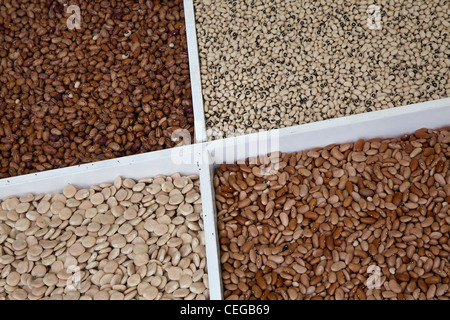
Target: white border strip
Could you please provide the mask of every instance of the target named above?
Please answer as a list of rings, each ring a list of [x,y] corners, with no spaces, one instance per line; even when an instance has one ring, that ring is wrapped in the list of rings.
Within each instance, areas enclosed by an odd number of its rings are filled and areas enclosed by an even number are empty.
[[[435,128],[450,125],[450,98],[437,100],[349,116],[337,118],[258,133],[249,134],[225,139],[212,141],[207,144],[207,148],[210,152],[217,165],[223,162],[230,163],[259,155],[256,146],[264,139],[271,135],[279,139],[279,147],[282,152],[294,152],[317,147],[322,147],[332,143],[345,143],[361,138],[386,138],[393,137],[407,133],[412,133],[419,128]]]
[[[98,185],[105,182],[110,183],[118,176],[124,176],[135,179],[140,179],[163,174],[166,175],[171,175],[178,172],[182,174],[187,174],[198,173],[199,165],[193,162],[177,164],[173,163],[172,158],[173,152],[181,152],[188,158],[195,158],[195,149],[178,147],[174,148],[107,160],[50,170],[13,177],[0,179],[0,199],[12,195],[16,195],[30,192],[36,193],[61,191],[64,186],[68,184],[75,184],[81,187],[88,187],[94,185]]]
[[[209,152],[205,150],[202,154],[203,155],[202,162],[200,166],[200,174],[202,201],[203,219],[204,223],[205,241],[207,261],[210,299],[213,300],[223,300],[223,285],[221,271],[219,240],[217,222],[218,222],[216,210],[214,187],[213,185],[214,169]]]
[[[193,0],[184,0],[184,8],[186,31],[188,48],[189,62],[191,85],[192,99],[194,114],[194,125],[195,143],[206,142],[206,128],[203,101],[200,68],[197,39],[195,21],[195,14]]]

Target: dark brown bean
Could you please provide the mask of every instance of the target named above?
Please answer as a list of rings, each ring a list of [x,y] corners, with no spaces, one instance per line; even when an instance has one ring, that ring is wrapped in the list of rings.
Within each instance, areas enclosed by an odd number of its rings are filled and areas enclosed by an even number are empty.
[[[190,133],[190,139],[182,142],[192,142],[194,125],[183,1],[179,0],[164,2],[150,1],[146,4],[129,5],[122,1],[82,1],[78,4],[82,15],[81,29],[73,31],[67,28],[64,1],[46,0],[21,0],[20,5],[30,10],[25,11],[12,0],[0,1],[0,12],[8,12],[7,18],[1,17],[0,26],[5,32],[0,32],[0,127],[0,148],[1,178],[130,155],[174,147],[182,141],[172,141],[172,135],[178,128]],[[31,160],[21,160],[24,154],[33,155]],[[130,30],[131,36],[123,36]]]

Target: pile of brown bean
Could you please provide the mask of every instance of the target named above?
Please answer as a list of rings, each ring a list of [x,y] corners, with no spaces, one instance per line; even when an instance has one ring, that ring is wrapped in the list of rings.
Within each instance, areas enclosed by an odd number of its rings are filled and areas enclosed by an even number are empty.
[[[78,189],[71,185],[64,188],[62,194],[25,194],[19,197],[10,197],[0,201],[0,300],[45,299],[85,300],[176,299],[205,299],[209,297],[201,201],[198,175],[184,176],[176,174],[169,177],[161,176],[136,182],[131,179],[116,178],[113,184],[104,184],[86,189]]]
[[[0,8],[0,178],[162,149],[175,146],[176,141],[172,141],[172,132],[179,128],[187,129],[193,137],[193,116],[183,4],[182,0],[163,1],[55,0],[1,0]],[[72,4],[80,7],[81,29],[69,30],[66,23],[71,14],[65,12]]]
[[[328,1],[268,0],[237,1],[209,0],[195,0],[196,18],[205,113],[208,131],[211,139],[254,131],[273,129],[437,99],[450,97],[449,69],[450,65],[450,13],[448,1],[435,0],[384,0],[380,1],[364,0],[353,1],[341,0]]]
[[[274,153],[255,159],[220,165],[214,180],[220,237],[222,272],[226,299],[362,299],[450,299],[450,126],[439,130],[420,129],[413,134],[393,139],[371,139],[289,154]],[[266,176],[262,169],[270,166],[275,171]]]

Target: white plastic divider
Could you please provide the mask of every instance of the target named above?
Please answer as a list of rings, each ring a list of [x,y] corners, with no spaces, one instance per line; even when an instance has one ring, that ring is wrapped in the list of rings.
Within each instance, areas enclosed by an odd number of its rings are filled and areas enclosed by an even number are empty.
[[[420,128],[438,128],[450,125],[450,98],[423,103],[307,124],[232,138],[120,158],[4,179],[0,179],[0,199],[13,195],[18,196],[25,193],[50,193],[61,192],[64,186],[71,184],[81,187],[87,187],[113,181],[115,177],[120,176],[138,179],[160,175],[171,175],[178,172],[182,174],[198,174],[200,178],[210,294],[210,298],[215,300],[223,298],[217,219],[213,181],[214,171],[220,163],[230,163],[250,157],[254,157],[276,151],[288,153],[317,147],[354,141],[360,138],[368,139],[378,137],[395,137],[407,133],[411,133]]]
[[[339,144],[354,141],[358,139],[383,138],[396,137],[406,133],[412,133],[416,130],[422,128],[435,129],[450,125],[450,98],[437,100],[366,113],[337,118],[280,129],[262,132],[214,141],[207,143],[207,148],[216,164],[227,163],[234,163],[235,161],[266,154],[275,151],[290,153],[333,144]]]
[[[208,151],[206,149],[202,151],[202,156],[200,176],[201,185],[202,201],[203,216],[206,246],[208,274],[210,294],[210,299],[215,300],[223,300],[223,285],[221,271],[219,238],[218,234],[216,209],[214,193],[210,191],[215,189],[213,185],[214,169],[212,160]]]
[[[140,179],[157,175],[171,175],[178,172],[182,174],[199,174],[200,169],[197,164],[193,162],[189,163],[173,164],[171,160],[172,152],[180,147],[172,149],[152,152],[102,161],[46,171],[9,178],[0,179],[0,199],[10,196],[15,196],[27,193],[48,193],[61,192],[64,186],[68,184],[72,184],[81,187],[87,187],[104,183],[112,182],[118,176]],[[189,148],[185,151],[187,157],[193,157],[194,150]]]
[[[202,200],[206,247],[209,285],[210,289],[210,299],[215,300],[223,299],[220,260],[220,253],[218,241],[217,226],[217,217],[215,213],[215,200],[212,196],[211,192],[214,172],[212,160],[204,144],[199,145],[190,146],[180,151],[179,157],[186,159],[188,158],[182,153],[187,149],[196,150],[192,153],[202,155],[199,160]],[[200,67],[196,29],[195,9],[194,8],[193,0],[184,0],[184,9],[188,50],[191,85],[192,99],[194,114],[194,125],[195,143],[202,143],[207,141],[205,117],[204,111]]]
[[[204,111],[201,80],[200,65],[197,40],[195,18],[195,14],[193,0],[184,0],[184,8],[186,31],[188,50],[190,74],[192,98],[194,117],[194,125],[195,143],[207,142],[206,131],[205,116]]]

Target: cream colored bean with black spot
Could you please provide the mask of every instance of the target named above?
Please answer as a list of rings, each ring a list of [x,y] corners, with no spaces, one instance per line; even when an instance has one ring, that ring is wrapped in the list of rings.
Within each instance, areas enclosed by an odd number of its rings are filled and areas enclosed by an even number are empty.
[[[199,51],[203,98],[208,134],[213,139],[259,130],[266,130],[284,127],[448,97],[450,93],[449,71],[450,65],[450,12],[448,2],[435,0],[378,1],[380,24],[371,19],[377,14],[368,9],[374,2],[370,0],[343,1],[254,0],[250,1],[194,0]]]

